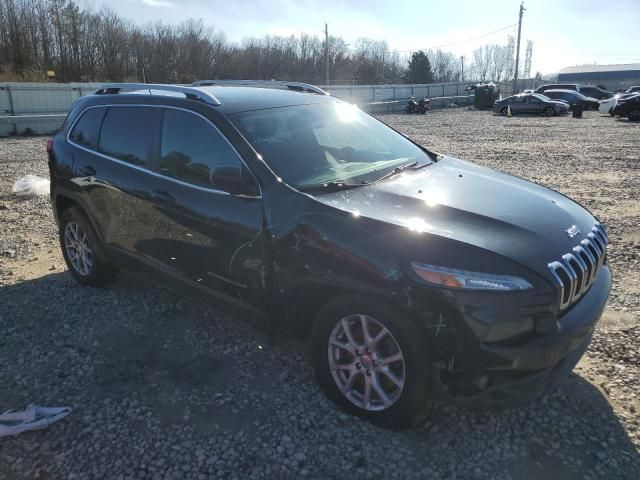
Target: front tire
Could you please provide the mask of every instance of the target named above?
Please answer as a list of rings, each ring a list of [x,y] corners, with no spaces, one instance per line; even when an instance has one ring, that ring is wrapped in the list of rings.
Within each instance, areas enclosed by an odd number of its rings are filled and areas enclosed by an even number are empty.
[[[321,387],[329,398],[349,412],[365,418],[378,425],[395,430],[399,430],[420,424],[429,416],[433,403],[432,394],[433,376],[425,335],[409,318],[403,318],[382,301],[362,296],[340,296],[329,302],[319,313],[313,328],[311,340],[311,357],[315,373]]]
[[[506,116],[508,112],[508,111],[507,107],[505,107],[500,110],[500,115],[502,116]]]
[[[105,285],[111,282],[117,274],[117,269],[107,259],[102,245],[85,214],[79,207],[72,207],[64,211],[60,219],[59,239],[64,259],[70,272],[76,281],[84,285],[96,287]]]

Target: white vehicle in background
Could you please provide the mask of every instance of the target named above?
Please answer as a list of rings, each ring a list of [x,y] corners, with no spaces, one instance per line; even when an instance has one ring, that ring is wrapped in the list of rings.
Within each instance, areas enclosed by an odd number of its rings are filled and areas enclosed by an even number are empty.
[[[623,99],[630,98],[636,95],[640,94],[640,86],[632,86],[623,93],[616,93],[613,97],[599,101],[599,112],[603,114],[609,114],[613,116],[612,112],[618,100],[619,99]]]

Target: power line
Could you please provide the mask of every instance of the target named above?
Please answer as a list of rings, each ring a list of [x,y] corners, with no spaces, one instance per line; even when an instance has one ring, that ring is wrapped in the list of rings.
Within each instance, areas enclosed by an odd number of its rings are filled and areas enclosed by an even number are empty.
[[[417,48],[409,50],[378,51],[376,50],[357,50],[358,53],[378,53],[382,54],[401,53],[411,53],[415,52],[419,50],[425,51],[437,49],[445,47],[457,45],[465,43],[489,36],[514,27],[518,24],[514,23],[505,27],[480,35],[462,40],[444,44],[429,47],[425,48]]]
[[[492,31],[488,33],[469,38],[465,40],[429,47],[427,50],[441,48],[460,44],[465,43],[492,35],[511,28],[516,26],[518,24],[512,24],[505,27]]]

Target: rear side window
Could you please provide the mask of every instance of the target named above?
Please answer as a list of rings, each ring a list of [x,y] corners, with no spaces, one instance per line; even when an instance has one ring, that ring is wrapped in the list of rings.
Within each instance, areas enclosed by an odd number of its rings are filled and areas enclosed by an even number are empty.
[[[164,175],[200,186],[209,187],[213,186],[210,179],[212,170],[215,166],[224,164],[241,165],[241,161],[236,153],[218,131],[202,118],[191,113],[178,110],[166,109],[164,113],[161,142],[160,157],[160,172]]]
[[[99,142],[99,151],[104,154],[141,167],[150,168],[151,152],[161,116],[161,109],[157,108],[133,107],[115,107],[109,108],[104,119]]]
[[[76,122],[70,135],[70,139],[74,142],[78,144],[94,150],[97,149],[100,129],[106,109],[104,108],[91,108],[83,113],[78,121]]]

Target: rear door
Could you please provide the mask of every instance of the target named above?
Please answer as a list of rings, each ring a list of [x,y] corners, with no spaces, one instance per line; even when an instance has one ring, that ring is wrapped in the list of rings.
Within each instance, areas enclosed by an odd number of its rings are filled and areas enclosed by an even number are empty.
[[[139,218],[149,208],[146,199],[149,194],[146,181],[150,170],[154,139],[161,119],[159,108],[133,107],[124,105],[115,107],[100,106],[87,108],[70,132],[69,140],[75,147],[75,174],[74,183],[80,187],[85,204],[105,244],[116,247],[133,253],[136,240],[141,234]]]

